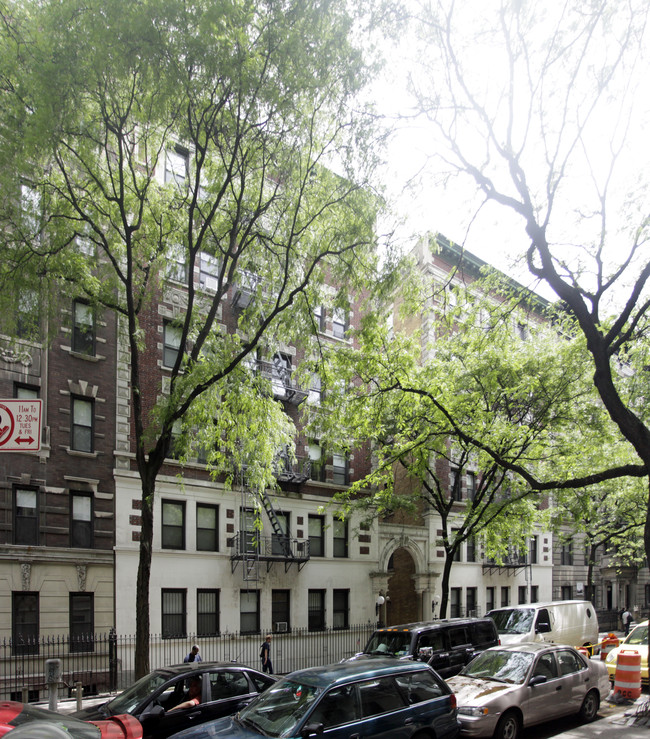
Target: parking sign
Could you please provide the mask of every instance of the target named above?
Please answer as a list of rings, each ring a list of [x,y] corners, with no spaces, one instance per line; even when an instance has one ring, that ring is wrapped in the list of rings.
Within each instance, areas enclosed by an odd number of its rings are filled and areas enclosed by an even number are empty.
[[[39,451],[41,446],[41,429],[42,399],[0,399],[0,451]]]

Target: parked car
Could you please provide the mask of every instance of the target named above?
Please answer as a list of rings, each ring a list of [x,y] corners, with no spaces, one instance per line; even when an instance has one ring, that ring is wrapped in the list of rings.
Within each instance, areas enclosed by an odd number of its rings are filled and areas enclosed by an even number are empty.
[[[241,739],[259,739],[263,737],[312,737],[323,735],[330,739],[347,739],[359,735],[366,739],[395,737],[401,739],[434,736],[438,739],[452,739],[459,734],[455,698],[446,684],[429,666],[420,662],[399,662],[394,659],[377,659],[348,662],[296,671],[281,680],[236,715],[181,731],[173,739],[203,739],[217,736]]]
[[[500,644],[494,621],[488,618],[458,618],[426,622],[413,623],[377,629],[370,638],[363,651],[351,658],[352,660],[375,656],[393,656],[402,659],[414,659],[427,662],[444,678],[450,677],[456,674],[479,653],[488,648]]]
[[[585,722],[591,721],[596,717],[601,701],[609,692],[609,681],[604,663],[599,660],[591,660],[568,646],[539,643],[523,644],[491,648],[479,655],[456,676],[447,682],[457,696],[461,734],[470,737],[494,737],[498,739],[518,739],[523,728],[577,712]]]
[[[131,715],[118,715],[102,720],[90,722],[37,707],[33,705],[12,701],[0,701],[0,738],[15,730],[22,736],[36,737],[34,736],[55,737],[60,734],[71,739],[142,739],[143,734],[140,722]]]
[[[595,609],[589,601],[569,600],[514,606],[491,610],[485,615],[494,619],[502,645],[543,641],[589,648],[598,643],[599,626]]]
[[[230,663],[193,662],[157,669],[142,678],[109,702],[74,712],[74,716],[87,720],[103,719],[118,714],[128,713],[138,718],[142,724],[145,739],[163,739],[187,727],[234,713],[241,707],[276,682],[277,678],[262,673],[248,667]],[[200,704],[189,707],[172,710],[187,699],[191,681],[200,680]]]
[[[608,671],[610,680],[614,682],[618,655],[621,650],[631,651],[636,652],[641,655],[641,662],[640,666],[642,683],[647,685],[650,681],[649,677],[648,656],[649,647],[648,642],[649,622],[645,621],[636,626],[628,635],[619,646],[608,653],[605,663]]]

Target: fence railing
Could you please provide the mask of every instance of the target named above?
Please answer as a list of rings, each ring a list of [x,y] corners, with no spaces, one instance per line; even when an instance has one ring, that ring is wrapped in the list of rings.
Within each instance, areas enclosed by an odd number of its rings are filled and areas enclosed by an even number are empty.
[[[121,691],[134,681],[135,637],[130,635],[118,635],[112,630],[109,634],[96,634],[72,639],[66,635],[21,641],[17,644],[8,639],[0,641],[0,699],[35,702],[47,699],[47,686],[45,682],[45,664],[48,659],[61,659],[62,683],[71,696],[77,682],[82,684],[84,695]],[[326,629],[319,631],[296,629],[283,633],[272,633],[271,657],[276,674],[284,674],[301,668],[337,662],[362,650],[375,627],[373,622],[342,629]],[[203,661],[239,662],[260,669],[261,663],[259,655],[262,642],[267,632],[254,634],[227,633],[211,636],[190,635],[176,638],[163,638],[159,635],[151,636],[149,650],[151,669],[182,662],[194,644],[198,644]]]

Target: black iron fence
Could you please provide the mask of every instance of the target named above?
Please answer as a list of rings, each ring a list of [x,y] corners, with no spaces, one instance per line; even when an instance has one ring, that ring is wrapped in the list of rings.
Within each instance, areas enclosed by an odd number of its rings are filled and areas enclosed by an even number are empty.
[[[47,698],[45,663],[50,659],[61,659],[62,684],[71,696],[77,684],[82,684],[84,696],[120,691],[134,681],[135,637],[119,635],[112,631],[107,634],[96,634],[73,639],[67,636],[46,637],[14,643],[8,639],[0,641],[0,700],[42,701]],[[342,629],[325,629],[321,631],[298,629],[272,634],[271,657],[275,672],[281,674],[316,665],[337,662],[362,650],[375,627],[373,622]],[[198,644],[204,661],[233,661],[259,668],[261,664],[259,653],[265,634],[223,633],[215,636],[200,636],[192,635],[175,638],[151,636],[149,648],[151,669],[182,662],[194,644]]]

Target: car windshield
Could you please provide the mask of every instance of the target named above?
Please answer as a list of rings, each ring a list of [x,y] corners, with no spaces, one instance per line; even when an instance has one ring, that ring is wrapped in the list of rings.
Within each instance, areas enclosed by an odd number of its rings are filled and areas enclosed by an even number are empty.
[[[530,632],[532,625],[534,613],[533,609],[519,608],[513,608],[494,611],[487,614],[494,621],[499,634],[522,634]]]
[[[136,707],[149,697],[164,684],[169,680],[171,675],[155,671],[137,681],[131,686],[107,704],[103,712],[107,715],[114,715],[124,713],[132,713]]]
[[[648,624],[643,624],[633,629],[633,630],[625,640],[624,643],[628,645],[648,645]]]
[[[534,659],[534,655],[528,652],[497,650],[493,651],[490,649],[483,652],[475,658],[459,674],[473,678],[490,679],[513,684],[523,684]]]
[[[364,649],[364,654],[381,654],[397,656],[403,656],[409,653],[411,638],[411,633],[407,631],[402,632],[376,632],[370,639]]]
[[[70,716],[65,716],[60,713],[38,708],[28,704],[24,704],[21,712],[10,723],[16,727],[34,721],[52,723],[64,730],[75,739],[99,739],[101,732],[99,728],[93,724]]]
[[[315,703],[322,691],[321,689],[286,679],[276,683],[238,714],[237,719],[241,724],[266,736],[273,737],[291,737],[297,735],[296,727]]]

